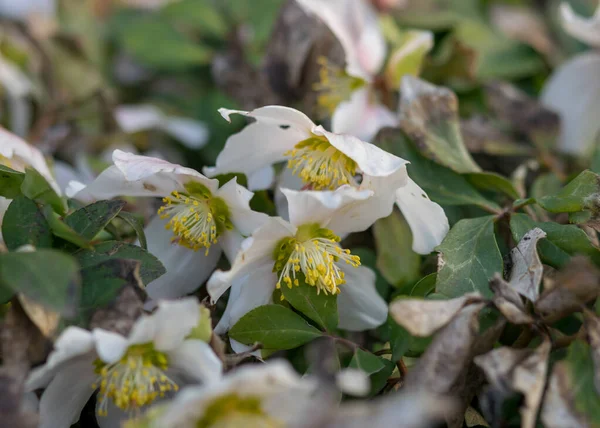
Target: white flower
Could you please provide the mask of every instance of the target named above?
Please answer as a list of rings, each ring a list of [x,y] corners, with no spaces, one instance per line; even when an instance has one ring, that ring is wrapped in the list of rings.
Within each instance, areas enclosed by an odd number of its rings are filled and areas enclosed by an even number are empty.
[[[220,109],[220,113],[228,120],[232,113],[242,114],[256,120],[238,133],[231,136],[217,159],[215,167],[203,169],[208,176],[233,172],[241,172],[248,175],[250,184],[252,176],[260,175],[274,163],[287,160],[289,169],[311,188],[316,190],[333,189],[348,184],[362,190],[374,190],[379,203],[364,208],[365,213],[374,210],[379,214],[375,218],[385,217],[391,213],[395,201],[403,212],[413,232],[413,248],[416,252],[427,254],[441,242],[448,230],[448,221],[441,207],[428,199],[425,193],[407,176],[406,161],[375,146],[350,135],[332,133],[315,124],[304,114],[291,108],[276,106],[267,106],[248,112]],[[362,181],[359,185],[355,176],[362,173]]]
[[[125,428],[187,428],[204,427],[208,428],[227,427],[251,427],[274,428],[282,427],[293,428],[318,426],[319,417],[327,412],[323,401],[319,402],[320,393],[317,382],[309,377],[301,378],[285,360],[274,360],[262,365],[246,365],[223,377],[219,383],[196,387],[188,387],[181,391],[170,403],[158,406],[140,420],[127,423]]]
[[[332,128],[334,132],[352,134],[366,141],[372,140],[379,130],[387,126],[395,126],[398,122],[397,116],[378,100],[377,94],[378,76],[382,70],[387,54],[387,46],[379,24],[377,14],[368,0],[297,0],[307,13],[315,15],[323,21],[338,39],[344,51],[346,63],[345,72],[325,62],[322,63],[321,78],[318,88],[322,93],[319,98],[319,103],[333,112],[332,117]],[[429,32],[414,32],[401,48],[393,54],[390,63],[395,64],[416,52],[427,51],[433,47],[433,35]],[[400,76],[389,76],[394,79]]]
[[[120,128],[125,132],[132,133],[154,129],[159,129],[167,133],[182,143],[189,148],[198,149],[204,146],[208,139],[208,129],[203,123],[189,118],[174,116],[167,116],[155,106],[148,104],[140,105],[124,105],[118,106],[115,110],[115,118]]]
[[[45,17],[53,17],[56,12],[56,4],[55,0],[21,0],[17,1],[9,0],[0,0],[0,15],[9,18],[17,20],[24,21],[34,15]]]
[[[584,156],[588,156],[600,137],[600,124],[597,119],[600,115],[600,53],[592,51],[577,56],[558,68],[549,79],[541,95],[541,100],[543,104],[559,113],[561,117],[561,131],[559,147],[563,152]],[[568,4],[562,3],[560,8],[565,30],[574,37],[595,47],[600,48],[600,5],[591,19],[585,19],[576,15]]]
[[[206,280],[218,262],[222,249],[232,261],[243,238],[249,235],[266,220],[267,215],[250,210],[249,202],[253,194],[237,183],[235,178],[219,188],[218,180],[208,178],[194,170],[159,159],[115,150],[113,154],[114,164],[101,173],[95,181],[75,194],[74,198],[83,200],[108,199],[118,196],[134,196],[163,197],[163,204],[146,229],[149,251],[161,260],[168,273],[147,285],[146,289],[151,299],[176,298],[191,292]],[[203,250],[200,254],[195,250]]]
[[[201,307],[195,298],[189,298],[174,302],[160,302],[157,310],[152,315],[143,315],[134,325],[128,337],[100,329],[95,329],[91,332],[77,327],[68,327],[56,341],[53,351],[44,365],[33,370],[26,382],[27,391],[45,388],[40,401],[40,428],[67,428],[78,420],[80,412],[94,391],[98,389],[96,409],[97,419],[101,427],[119,428],[121,420],[144,411],[157,400],[176,391],[184,384],[203,382],[208,383],[218,381],[223,365],[206,342],[188,336],[199,323]]]
[[[375,289],[375,274],[368,268],[360,266],[360,259],[339,246],[339,235],[363,230],[376,220],[376,215],[362,210],[367,205],[377,205],[373,192],[369,190],[358,190],[350,186],[344,186],[334,191],[303,191],[283,190],[289,202],[290,223],[279,218],[271,218],[250,237],[242,243],[242,248],[228,272],[216,270],[208,281],[207,289],[213,302],[219,299],[228,288],[232,287],[227,307],[215,330],[218,334],[225,332],[245,314],[254,308],[271,302],[273,290],[280,287],[309,286],[316,287],[319,293],[338,295],[339,321],[340,328],[351,330],[362,330],[375,327],[383,323],[387,316],[387,305]],[[232,341],[235,350],[241,349]]]

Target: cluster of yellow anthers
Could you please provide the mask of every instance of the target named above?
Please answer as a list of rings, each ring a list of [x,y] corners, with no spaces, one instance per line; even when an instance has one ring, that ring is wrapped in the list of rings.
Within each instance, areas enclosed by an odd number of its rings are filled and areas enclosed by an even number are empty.
[[[354,161],[331,145],[324,137],[314,136],[299,143],[291,150],[285,153],[285,156],[289,156],[288,167],[306,183],[312,185],[313,190],[325,190],[329,189],[333,190],[345,184],[353,183],[356,172],[357,166]]]
[[[339,286],[345,283],[344,273],[336,264],[341,261],[357,268],[360,264],[360,257],[352,255],[348,249],[342,249],[339,245],[340,238],[327,229],[318,228],[313,225],[300,227],[295,237],[285,238],[277,246],[274,256],[275,260],[274,271],[279,273],[278,281],[275,287],[280,288],[283,284],[289,288],[300,285],[299,277],[302,275],[306,283],[317,288],[317,294],[322,291],[326,294],[338,294],[340,290]]]
[[[196,423],[196,427],[201,428],[218,427],[237,427],[241,426],[254,427],[275,428],[284,426],[268,415],[262,408],[261,398],[257,396],[241,396],[235,393],[230,393],[217,398],[205,408],[203,417]]]
[[[91,386],[95,389],[99,389],[98,402],[98,414],[106,417],[108,409],[108,400],[111,399],[115,405],[124,410],[132,410],[151,403],[158,397],[162,397],[169,392],[178,390],[178,385],[165,374],[168,364],[168,360],[165,354],[155,350],[152,344],[132,345],[118,362],[109,365],[99,360],[95,361],[95,372],[99,375],[97,383]]]
[[[326,57],[322,56],[316,60],[320,66],[319,75],[319,82],[314,84],[313,89],[318,92],[317,102],[322,111],[320,113],[324,116],[330,116],[341,102],[350,99],[352,92],[358,89],[365,84],[365,80],[348,75],[345,70],[338,66],[329,62]]]

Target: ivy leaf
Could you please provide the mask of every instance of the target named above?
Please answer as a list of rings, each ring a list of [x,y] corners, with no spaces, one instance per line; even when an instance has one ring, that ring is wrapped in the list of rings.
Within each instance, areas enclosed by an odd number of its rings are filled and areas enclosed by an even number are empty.
[[[423,80],[408,75],[403,77],[401,82],[400,119],[400,126],[416,144],[423,155],[459,173],[481,172],[481,168],[474,161],[465,146],[460,129],[458,110],[458,100],[456,96],[450,89],[433,85]]]
[[[117,217],[122,219],[133,228],[136,234],[139,241],[141,247],[145,250],[147,250],[147,243],[146,236],[144,231],[143,222],[133,214],[125,211],[122,211],[117,214]]]
[[[557,213],[566,212],[570,213],[577,212],[590,208],[590,203],[589,198],[593,195],[600,193],[600,176],[591,171],[587,170],[580,174],[570,182],[559,192],[552,196],[544,196],[538,200],[538,204],[548,211]]]
[[[510,180],[496,173],[490,172],[479,172],[477,173],[472,173],[466,174],[466,177],[471,184],[482,190],[493,191],[503,193],[511,198],[515,200],[519,198],[519,194]]]
[[[43,214],[39,209],[36,203],[29,199],[21,195],[16,197],[10,204],[4,215],[2,222],[2,235],[6,245],[9,250],[15,250],[24,245],[32,245],[37,248],[48,248],[52,246],[52,234],[49,226]]]
[[[84,269],[112,259],[129,259],[141,261],[140,272],[140,278],[145,286],[165,273],[165,269],[161,262],[153,255],[135,245],[123,242],[113,241],[107,241],[95,246],[92,250],[84,249],[77,251],[74,255],[78,260],[83,270]]]
[[[391,316],[388,316],[388,320],[387,322],[389,330],[390,336],[390,347],[392,351],[392,361],[397,361],[404,356],[405,353],[409,350],[411,345],[412,337],[408,331],[403,327],[395,322]]]
[[[0,285],[4,288],[10,289],[14,292],[22,293],[36,302],[59,312],[66,316],[74,316],[79,299],[79,287],[80,283],[79,268],[76,260],[70,255],[52,249],[42,249],[34,252],[13,252],[0,254]]]
[[[370,395],[375,395],[382,389],[390,375],[391,375],[395,368],[395,364],[390,361],[358,348],[349,364],[349,368],[354,368],[362,370],[365,374],[369,375],[371,382],[371,391]]]
[[[0,164],[0,196],[4,197],[8,199],[13,199],[21,194],[21,185],[26,174],[19,172]]]
[[[409,225],[398,210],[394,210],[390,216],[379,220],[373,225],[373,230],[377,252],[377,268],[388,282],[398,287],[404,284],[413,282],[419,277],[421,257],[412,250],[412,234]],[[397,262],[402,259],[402,263]]]
[[[233,339],[245,344],[250,345],[256,342],[261,342],[266,349],[282,350],[295,348],[321,336],[322,334],[319,330],[307,323],[303,318],[284,306],[278,305],[264,305],[256,308],[245,315],[230,329],[229,336]]]
[[[67,206],[65,202],[54,190],[40,173],[36,170],[32,168],[26,168],[25,175],[21,187],[21,191],[23,195],[43,205],[50,205],[59,214],[64,215],[67,210]]]
[[[287,301],[296,309],[314,321],[322,328],[329,331],[336,329],[339,321],[337,302],[337,295],[321,293],[317,294],[317,288],[307,284],[301,275],[299,278],[299,286],[294,286],[290,288],[284,285],[280,290]]]
[[[77,210],[71,214],[65,217],[64,222],[74,231],[80,236],[88,240],[92,240],[121,210],[125,205],[125,201],[117,200],[106,200],[96,202]]]
[[[438,273],[436,284],[436,291],[449,297],[458,297],[470,292],[479,292],[485,296],[492,296],[488,285],[495,273],[503,271],[502,255],[499,250],[494,233],[494,215],[472,219],[464,219],[455,224],[437,250],[441,253],[441,267]]]
[[[419,154],[407,137],[398,129],[385,129],[379,133],[376,144],[383,149],[409,161],[408,170],[410,176],[418,185],[424,189],[432,200],[443,205],[475,205],[490,211],[498,211],[502,208],[495,203],[486,199],[465,177],[426,158]]]

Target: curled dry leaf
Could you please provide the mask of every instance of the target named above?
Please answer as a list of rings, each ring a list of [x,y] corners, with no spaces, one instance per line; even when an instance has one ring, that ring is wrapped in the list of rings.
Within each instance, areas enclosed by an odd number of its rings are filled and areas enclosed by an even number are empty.
[[[535,311],[543,317],[544,321],[551,322],[558,320],[571,313],[580,309],[582,305],[597,297],[600,292],[600,272],[596,266],[588,259],[582,256],[574,256],[564,268],[557,272],[552,282],[553,286],[544,290],[535,305]]]
[[[573,391],[571,387],[571,381],[567,365],[563,361],[554,365],[552,373],[548,383],[541,414],[541,420],[546,428],[570,428],[574,427],[587,428],[590,426],[580,414],[575,410]]]
[[[493,389],[498,390],[503,395],[507,387],[511,390],[522,393],[525,397],[525,402],[520,410],[523,428],[534,428],[538,412],[543,396],[548,366],[548,358],[551,348],[551,342],[546,339],[535,350],[523,349],[514,349],[506,347],[499,348],[475,358],[475,362],[485,373]]]
[[[539,289],[543,273],[543,266],[540,260],[537,250],[537,242],[546,236],[545,232],[539,228],[534,228],[525,234],[517,246],[512,250],[510,254],[512,265],[509,282],[511,287],[524,296],[533,302],[537,301],[539,294]]]
[[[17,297],[22,308],[32,322],[46,338],[51,338],[54,336],[60,320],[60,314],[57,312],[49,308],[39,304],[22,294],[18,294]]]
[[[528,314],[524,304],[520,295],[512,288],[510,284],[505,281],[497,274],[490,282],[490,287],[495,294],[493,301],[494,304],[507,320],[514,324],[530,324],[534,322],[533,317]]]
[[[481,302],[483,297],[478,293],[469,293],[460,297],[448,300],[403,299],[397,300],[390,305],[390,313],[396,322],[405,328],[414,336],[425,337],[429,336],[450,322],[455,315],[467,304],[473,302]]]

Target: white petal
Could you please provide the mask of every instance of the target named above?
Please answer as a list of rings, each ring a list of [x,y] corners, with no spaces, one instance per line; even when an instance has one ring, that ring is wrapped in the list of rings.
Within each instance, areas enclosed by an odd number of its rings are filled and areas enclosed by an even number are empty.
[[[100,359],[104,362],[110,364],[117,362],[126,352],[128,345],[127,339],[121,335],[113,332],[97,328],[92,331],[92,334],[94,338],[96,350]]]
[[[248,189],[252,191],[268,189],[272,187],[275,177],[275,171],[273,167],[269,165],[252,173],[247,176]]]
[[[171,241],[173,233],[165,228],[167,221],[155,216],[145,228],[149,252],[158,258],[166,269],[166,273],[150,283],[146,285],[146,291],[151,299],[174,299],[188,294],[194,291],[206,281],[216,266],[220,257],[221,249],[218,244],[210,247],[208,255],[205,255],[205,250],[194,251]]]
[[[277,217],[272,217],[249,238],[242,243],[242,247],[235,260],[230,270],[225,272],[218,270],[213,273],[207,284],[207,288],[212,302],[216,302],[221,295],[230,287],[233,281],[248,274],[254,269],[269,263],[273,266],[274,262],[273,257],[274,248],[278,241],[285,237],[295,235],[296,229],[288,223]]]
[[[156,349],[162,351],[170,351],[175,349],[183,343],[184,339],[199,322],[200,310],[198,302],[195,297],[190,297],[175,301],[168,301],[164,300],[159,302],[157,311],[148,316],[143,316],[144,322],[138,321],[134,326],[130,335],[129,340],[129,344],[139,344],[148,342],[147,338],[149,330],[153,333],[152,341]]]
[[[372,176],[387,176],[392,174],[407,164],[407,161],[387,152],[372,144],[362,141],[352,135],[330,133],[319,126],[313,130],[314,134],[325,136],[332,145],[337,149],[356,162],[360,170],[365,174]]]
[[[83,183],[76,180],[73,180],[68,182],[64,190],[65,195],[69,198],[75,198],[81,201],[87,203],[91,203],[97,199],[102,199],[93,197],[89,194],[85,193],[84,189],[85,190],[87,186]]]
[[[93,359],[81,359],[73,361],[57,373],[43,393],[40,402],[40,424],[39,428],[67,428],[77,421],[83,408],[91,396],[94,391],[91,385],[95,382],[97,375],[94,371]]]
[[[124,422],[128,420],[133,417],[131,414],[123,410],[116,406],[112,400],[109,400],[106,408],[107,414],[99,415],[99,410],[100,402],[98,399],[96,402],[96,419],[97,423],[100,428],[121,428]],[[147,405],[139,409],[139,415],[144,414],[147,409]]]
[[[370,379],[363,370],[351,368],[346,368],[336,374],[336,383],[339,390],[347,394],[358,396],[363,396],[367,395],[370,389]]]
[[[283,193],[281,189],[285,188],[295,190],[301,190],[305,184],[299,176],[294,174],[291,168],[284,168],[278,176],[277,182],[274,193],[274,201],[278,216],[289,222],[289,214],[287,198]]]
[[[222,198],[226,203],[229,209],[230,215],[230,219],[236,229],[243,235],[247,236],[253,233],[256,229],[264,224],[268,217],[266,214],[251,210],[249,203],[254,194],[238,184],[235,177],[224,185],[216,192],[215,196]]]
[[[600,123],[597,119],[600,115],[600,57],[598,53],[590,52],[576,57],[558,68],[547,82],[540,99],[544,105],[560,114],[561,118],[561,131],[559,148],[564,152],[584,156],[589,155],[600,130]]]
[[[374,193],[372,197],[362,201],[357,201],[342,208],[333,216],[327,228],[333,231],[339,236],[343,236],[349,233],[362,231],[367,229],[378,219],[387,217],[391,214],[396,198],[396,190],[405,184],[408,177],[405,166],[390,176],[382,177],[373,177],[366,175],[363,176],[363,180],[359,188],[364,191],[371,191]]]
[[[436,203],[430,200],[426,194],[413,180],[409,178],[406,186],[399,188],[396,193],[398,205],[409,225],[413,236],[413,243],[412,247],[414,251],[420,254],[429,254],[434,248],[440,244],[448,232],[449,228],[448,220],[442,208]]]
[[[200,149],[207,143],[209,135],[208,129],[204,123],[193,119],[180,117],[167,117],[161,128],[187,147],[191,149]]]
[[[229,330],[239,319],[254,308],[270,303],[277,279],[276,274],[272,271],[273,263],[266,263],[261,266],[258,266],[246,276],[236,279],[231,286],[231,290],[226,309],[214,331],[217,334],[222,334]]]
[[[179,346],[168,353],[169,363],[172,368],[182,373],[184,376],[200,382],[206,383],[218,381],[222,373],[222,363],[208,344],[200,340],[186,340]]]
[[[10,160],[13,159],[18,162],[30,166],[36,170],[46,179],[48,183],[57,194],[61,195],[61,190],[52,175],[43,155],[38,149],[1,127],[0,128],[0,155]]]
[[[149,104],[142,104],[138,105],[123,105],[115,107],[114,117],[119,127],[126,133],[133,133],[147,130],[158,127],[162,125],[165,117],[161,110],[154,106]]]
[[[370,190],[359,190],[349,185],[345,185],[333,191],[299,191],[288,189],[281,189],[288,201],[288,208],[290,219],[290,223],[297,227],[305,224],[316,223],[323,227],[327,227],[330,222],[336,217],[338,212],[343,210],[353,203],[363,203],[374,195],[374,192]]]
[[[350,100],[341,102],[337,107],[332,116],[332,131],[336,133],[352,135],[364,141],[372,141],[379,131],[381,129],[385,127],[395,127],[398,123],[398,116],[393,112],[383,105],[374,101],[371,96],[371,88],[367,86],[353,92]]]
[[[346,56],[346,70],[350,75],[369,80],[380,70],[385,59],[387,49],[383,35],[379,27],[377,14],[367,0],[298,0],[299,4],[309,12],[316,15],[324,21],[341,43]]]
[[[228,173],[240,172],[250,176],[265,167],[281,161],[285,159],[284,153],[294,147],[297,143],[310,137],[314,125],[306,115],[294,109],[278,106],[267,106],[248,112],[223,109],[218,110],[225,119],[229,120],[229,116],[234,113],[254,118],[256,122],[249,124],[241,131],[229,137],[224,148],[217,158],[215,167],[204,168],[204,173],[210,176]]]
[[[25,21],[35,15],[42,17],[47,17],[49,18],[54,16],[56,12],[56,0],[29,0],[16,2],[9,0],[2,0],[0,3],[0,15],[9,18],[17,20]]]
[[[242,244],[246,238],[237,231],[235,230],[228,230],[223,233],[219,238],[219,243],[227,259],[229,260],[230,264],[234,261],[237,255],[241,248]]]
[[[354,267],[341,263],[339,266],[345,274],[346,283],[341,286],[341,291],[338,297],[339,323],[340,328],[352,331],[359,331],[371,329],[377,327],[386,321],[388,312],[388,306],[384,299],[378,294],[375,287],[376,275],[370,268],[364,266]]]
[[[53,166],[53,172],[57,183],[65,195],[69,196],[66,192],[70,182],[79,182],[81,178],[75,168],[68,164],[68,163],[57,160],[55,160]]]
[[[76,358],[91,354],[95,355],[94,350],[94,339],[89,331],[76,327],[67,327],[54,344],[54,349],[50,354],[45,364],[32,370],[26,382],[25,389],[29,391],[44,387],[48,384],[56,372],[64,367],[68,367],[71,361]]]
[[[570,4],[563,2],[560,6],[560,11],[563,22],[563,27],[567,33],[583,42],[591,45],[595,47],[600,47],[600,4],[592,18],[584,18],[575,14]]]

